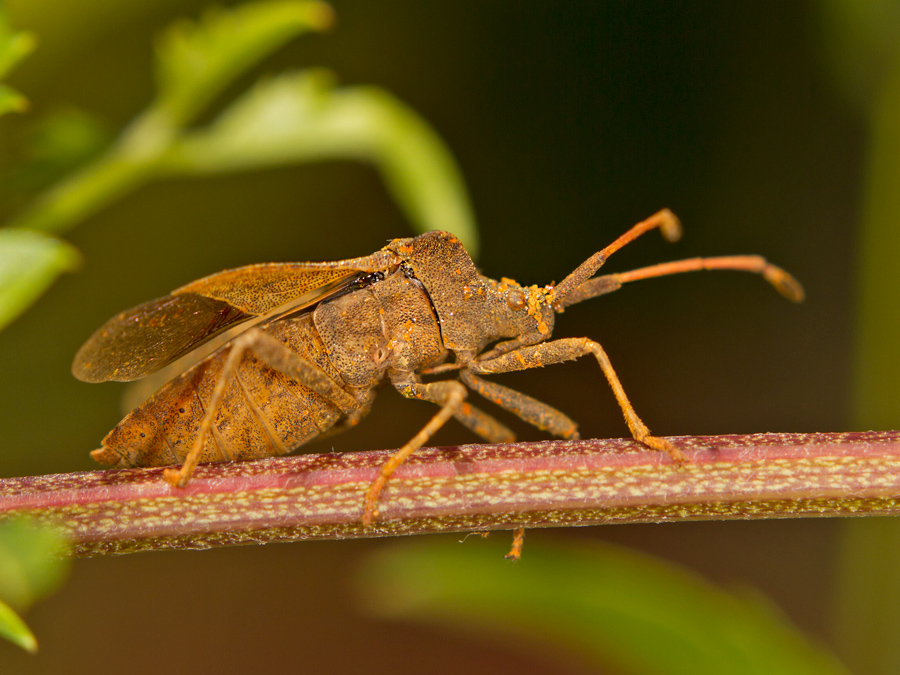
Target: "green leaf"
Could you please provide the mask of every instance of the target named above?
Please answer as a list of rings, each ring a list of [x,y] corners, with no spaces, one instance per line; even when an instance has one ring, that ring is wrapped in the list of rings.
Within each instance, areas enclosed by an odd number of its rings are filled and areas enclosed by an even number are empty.
[[[452,231],[462,239],[471,254],[476,255],[478,242],[474,217],[461,173],[447,147],[433,129],[411,109],[383,90],[373,87],[334,88],[332,74],[322,70],[288,73],[261,82],[231,105],[205,129],[185,135],[175,146],[164,163],[165,171],[188,174],[224,172],[298,162],[342,158],[371,162],[377,167],[392,194],[419,232],[436,229]]]
[[[37,600],[56,590],[68,572],[69,560],[63,557],[67,551],[67,542],[59,532],[49,527],[39,527],[22,520],[13,520],[0,523],[0,635],[32,653],[37,652],[37,641],[28,627],[9,605],[22,609],[27,608]]]
[[[0,329],[6,325],[33,303],[61,272],[74,270],[80,263],[80,254],[70,244],[43,234],[27,230],[6,228],[0,230]]]
[[[32,654],[36,653],[38,648],[37,641],[34,635],[21,618],[6,604],[0,601],[0,637],[7,639]]]
[[[27,153],[30,160],[44,164],[73,168],[95,155],[109,143],[112,135],[110,131],[98,118],[86,111],[70,106],[55,109],[36,121],[29,133]]]
[[[521,562],[510,564],[496,546],[418,542],[384,549],[364,564],[359,585],[365,608],[381,617],[414,619],[480,635],[511,633],[539,642],[553,643],[579,652],[603,668],[611,664],[632,673],[693,675],[697,673],[815,675],[847,672],[829,653],[807,641],[774,606],[752,592],[728,593],[679,568],[625,549],[604,545],[548,549],[528,542]]]
[[[37,600],[55,591],[67,573],[70,562],[64,556],[67,549],[66,540],[56,529],[36,526],[24,520],[12,520],[0,524],[0,599],[17,608],[27,608]]]
[[[7,23],[4,10],[0,6],[0,77],[5,76],[16,64],[33,51],[36,45],[36,40],[33,34],[26,32],[15,32]]]
[[[0,201],[11,201],[47,188],[101,153],[111,142],[112,134],[100,120],[85,111],[66,105],[38,118],[32,118],[28,126],[20,160],[7,167],[0,167]]]
[[[198,22],[184,21],[174,24],[162,37],[157,48],[159,105],[168,111],[174,124],[183,125],[188,123],[218,94],[233,80],[264,57],[294,37],[304,32],[327,29],[333,22],[333,10],[324,3],[293,0],[279,0],[246,4],[230,10],[214,9],[208,11]]]
[[[36,42],[32,34],[25,32],[14,32],[8,24],[2,6],[0,6],[0,78],[4,77],[13,67],[34,49]],[[10,87],[0,84],[0,116],[9,112],[21,112],[27,109],[28,103],[26,98]]]

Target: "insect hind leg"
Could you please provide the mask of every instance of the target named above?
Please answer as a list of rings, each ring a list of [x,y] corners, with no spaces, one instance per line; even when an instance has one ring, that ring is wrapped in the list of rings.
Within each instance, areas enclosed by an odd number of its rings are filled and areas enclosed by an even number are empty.
[[[362,405],[338,383],[331,379],[317,366],[290,349],[276,338],[254,327],[233,340],[229,347],[229,353],[207,405],[205,414],[198,429],[192,446],[179,470],[166,469],[163,474],[166,481],[174,487],[182,488],[187,485],[199,461],[207,438],[212,432],[212,426],[227,388],[234,377],[245,353],[251,351],[263,363],[293,378],[322,396],[346,414],[353,415]]]

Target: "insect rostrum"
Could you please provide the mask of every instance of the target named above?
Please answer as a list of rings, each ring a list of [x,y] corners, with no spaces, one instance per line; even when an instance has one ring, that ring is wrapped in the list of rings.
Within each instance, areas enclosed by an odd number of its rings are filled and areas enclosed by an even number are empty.
[[[367,524],[378,516],[378,494],[394,469],[453,417],[489,442],[511,442],[514,435],[497,420],[465,401],[470,389],[535,426],[563,438],[578,438],[577,425],[562,412],[481,376],[527,369],[593,355],[612,388],[633,437],[645,445],[681,461],[681,451],[666,440],[654,437],[633,409],[602,346],[587,338],[550,339],[556,314],[573,304],[615,290],[630,281],[701,269],[730,269],[760,273],[790,300],[802,300],[803,290],[790,275],[756,255],[681,260],[623,273],[592,277],[610,255],[648,230],[659,228],[668,239],[677,239],[681,227],[672,212],[665,209],[637,225],[589,259],[556,286],[521,286],[508,278],[497,281],[480,275],[461,242],[450,233],[433,231],[413,238],[397,239],[370,256],[334,262],[252,265],[211,275],[116,316],[95,332],[77,354],[72,373],[90,382],[140,379],[229,330],[226,344],[172,380],[118,424],[91,455],[99,462],[120,467],[182,465],[164,472],[168,483],[184,488],[198,462],[254,459],[289,452],[315,437],[356,424],[368,413],[376,385],[386,377],[403,396],[435,403],[440,409],[427,425],[390,458],[366,494],[362,518]],[[446,379],[424,382],[422,374],[446,375]]]

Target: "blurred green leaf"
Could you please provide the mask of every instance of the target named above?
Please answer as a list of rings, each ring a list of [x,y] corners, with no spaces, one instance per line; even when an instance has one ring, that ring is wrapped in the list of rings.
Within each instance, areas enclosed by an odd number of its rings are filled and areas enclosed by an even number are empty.
[[[390,191],[418,230],[442,229],[452,231],[462,239],[473,256],[478,252],[475,224],[462,176],[445,144],[418,115],[384,91],[370,87],[334,89],[332,76],[324,71],[288,74],[262,82],[236,100],[207,127],[188,130],[184,128],[225,86],[267,54],[300,33],[328,28],[334,19],[332,9],[324,3],[293,0],[270,0],[207,13],[199,22],[179,22],[162,37],[158,49],[159,98],[133,120],[102,155],[80,167],[39,195],[30,205],[7,221],[8,229],[62,233],[110,203],[156,178],[230,171],[329,158],[343,158],[373,162],[381,172]],[[0,239],[0,328],[33,302],[61,271],[69,269],[78,261],[74,249],[46,236],[4,234]],[[104,141],[89,119],[69,116],[46,128],[44,164],[85,156]]]
[[[358,586],[366,609],[377,616],[418,620],[479,634],[511,633],[577,650],[600,666],[615,665],[633,673],[693,675],[697,673],[815,675],[847,672],[829,653],[807,641],[772,604],[753,592],[726,592],[677,567],[628,550],[606,545],[545,549],[533,543],[527,545],[523,559],[514,565],[503,559],[503,551],[494,546],[417,542],[384,549],[365,562]]]
[[[111,133],[101,121],[86,111],[66,105],[51,112],[38,120],[31,130],[28,140],[28,153],[31,159],[46,164],[71,168],[93,155],[110,141]]]
[[[184,20],[174,25],[162,36],[157,48],[157,62],[159,97],[158,105],[168,111],[174,124],[180,126],[188,123],[229,83],[268,54],[303,32],[328,29],[333,21],[333,10],[324,3],[293,0],[249,3],[230,10],[211,9],[197,22]]]
[[[32,654],[37,652],[37,641],[34,635],[21,618],[6,604],[0,601],[0,637],[4,638],[19,646]]]
[[[420,232],[435,229],[450,230],[461,238],[473,256],[477,253],[477,231],[462,176],[449,150],[437,134],[410,108],[385,91],[374,87],[334,88],[334,76],[323,69],[284,74],[261,82],[231,105],[205,129],[188,134],[176,143],[164,164],[167,170],[188,173],[214,173],[250,169],[295,162],[339,158],[369,161],[379,169],[391,193]]]
[[[37,600],[55,591],[67,573],[70,562],[64,556],[66,549],[66,541],[55,529],[36,526],[26,521],[14,520],[0,524],[0,599],[17,608],[27,608]]]
[[[99,154],[112,141],[112,133],[100,120],[85,111],[69,106],[64,106],[33,120],[26,132],[23,148],[20,152],[21,160],[4,167],[0,165],[0,199],[9,200],[32,194],[48,186]]]
[[[29,32],[15,32],[8,24],[2,6],[0,6],[0,77],[5,76],[16,64],[33,51],[36,45],[35,37]]]
[[[43,234],[26,230],[5,228],[0,230],[0,327],[5,326],[37,299],[59,274],[75,269],[80,263],[80,255],[76,249],[67,243]]]
[[[32,34],[25,32],[14,32],[8,24],[2,7],[0,5],[0,78],[4,77],[14,66],[34,49],[36,42]],[[10,112],[21,112],[27,109],[28,103],[26,98],[10,87],[0,84],[0,115]]]
[[[67,543],[63,536],[54,529],[36,526],[24,521],[14,520],[0,523],[0,635],[32,653],[37,650],[37,643],[33,634],[11,607],[25,609],[39,599],[55,591],[61,584],[69,569],[69,560],[64,556],[67,550]]]

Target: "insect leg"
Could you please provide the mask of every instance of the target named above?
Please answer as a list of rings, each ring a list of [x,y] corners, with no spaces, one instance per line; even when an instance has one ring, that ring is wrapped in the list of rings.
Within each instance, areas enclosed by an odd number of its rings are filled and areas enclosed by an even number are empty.
[[[461,370],[460,375],[461,380],[471,389],[497,405],[511,412],[530,424],[553,435],[568,439],[579,439],[576,423],[558,410],[522,393],[496,383],[490,382],[476,376],[467,370]]]
[[[395,386],[404,397],[434,402],[442,406],[440,411],[407,443],[391,456],[381,469],[380,474],[367,491],[364,502],[363,525],[370,525],[378,515],[377,499],[386,482],[397,467],[401,465],[409,455],[424,445],[453,415],[459,409],[467,395],[466,388],[459,382],[452,379],[430,383],[410,382],[395,382]]]
[[[676,461],[684,461],[684,456],[680,450],[664,439],[653,436],[637,414],[629,401],[606,353],[598,343],[586,338],[565,338],[536,345],[527,346],[486,361],[477,360],[470,362],[468,368],[473,372],[482,374],[511,372],[549,365],[575,359],[591,353],[597,360],[618,402],[630,431],[636,440],[653,449],[666,452]]]
[[[456,419],[472,431],[486,440],[490,443],[515,443],[515,434],[503,424],[486,413],[464,401],[453,415]]]
[[[503,424],[486,413],[468,403],[463,403],[453,415],[457,420],[476,434],[485,439],[490,443],[515,443],[515,434]],[[418,371],[419,375],[431,375],[460,369],[463,364],[457,363],[440,365],[426,370]]]
[[[520,418],[542,430],[548,431],[554,435],[573,440],[579,438],[576,424],[567,416],[558,410],[522,393],[492,382],[477,377],[468,370],[461,370],[460,379],[471,389],[489,400],[520,417]],[[513,561],[520,560],[525,532],[525,528],[517,528],[514,533],[511,551],[504,557]]]
[[[199,427],[192,447],[179,470],[166,469],[163,474],[166,481],[174,487],[182,488],[186,486],[196,466],[227,387],[236,372],[245,352],[251,350],[258,359],[273,368],[295,379],[333,403],[344,413],[351,414],[359,409],[360,403],[337,383],[330,378],[317,366],[290,349],[274,337],[259,329],[250,329],[231,342],[229,353],[208,403],[206,411]]]
[[[521,557],[525,533],[525,528],[523,527],[514,529],[513,540],[510,551],[505,556],[505,558],[513,562],[517,562]]]
[[[267,365],[295,379],[333,403],[345,414],[350,414],[360,408],[360,402],[346,390],[344,385],[333,380],[324,371],[311,361],[289,348],[278,339],[260,329],[251,329],[237,338],[233,344],[240,343],[244,349],[251,349],[256,357]]]
[[[245,345],[238,338],[233,345],[209,401],[203,418],[199,427],[193,444],[179,470],[165,469],[162,476],[171,486],[182,488],[186,486],[199,460],[205,442],[227,386],[237,368],[246,349]]]

